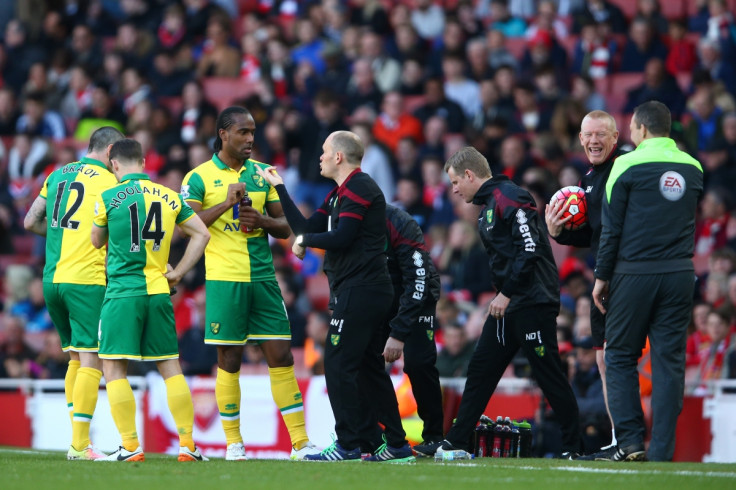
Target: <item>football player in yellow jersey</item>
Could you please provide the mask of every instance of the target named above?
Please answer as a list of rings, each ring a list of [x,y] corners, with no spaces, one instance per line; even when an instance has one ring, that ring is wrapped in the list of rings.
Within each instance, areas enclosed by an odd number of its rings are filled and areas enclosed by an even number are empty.
[[[79,161],[67,164],[51,173],[25,218],[24,225],[27,230],[46,237],[46,261],[43,278],[45,299],[49,313],[61,339],[62,350],[71,354],[65,380],[65,395],[72,421],[72,441],[66,457],[71,460],[84,460],[97,459],[105,456],[92,446],[89,439],[89,427],[97,403],[99,384],[102,374],[98,351],[97,331],[105,288],[105,250],[95,250],[90,241],[95,202],[100,193],[118,183],[109,169],[109,151],[113,144],[124,137],[116,128],[102,127],[92,134],[86,156]]]
[[[144,159],[141,144],[130,138],[114,143],[110,151],[110,159],[115,176],[120,183],[97,198],[91,242],[97,249],[108,243],[107,277],[108,283],[100,316],[99,337],[99,355],[102,360],[112,415],[122,439],[121,447],[110,455],[97,461],[123,462],[146,460],[138,439],[135,420],[136,402],[127,377],[128,359],[154,361],[166,385],[168,405],[176,425],[180,444],[178,461],[208,461],[196,447],[192,436],[194,413],[191,394],[180,367],[173,309],[169,292],[199,260],[210,237],[206,227],[176,192],[160,184],[152,183],[143,170]],[[167,265],[172,235],[177,224],[182,232],[191,237],[183,256],[175,269]]]
[[[287,238],[291,233],[275,189],[255,171],[269,166],[250,159],[256,126],[253,116],[244,107],[229,107],[217,116],[215,154],[184,177],[181,195],[209,228],[212,238],[206,249],[206,324],[205,343],[216,345],[218,352],[218,367],[216,383],[216,397],[227,444],[226,460],[246,460],[240,425],[240,411],[241,395],[239,378],[244,346],[249,341],[259,342],[268,364],[273,398],[279,408],[290,435],[293,448],[291,459],[303,459],[306,455],[320,452],[308,439],[305,428],[302,397],[295,378],[290,344],[291,334],[286,310],[275,275],[268,237]],[[253,203],[249,206],[239,203],[246,193]]]

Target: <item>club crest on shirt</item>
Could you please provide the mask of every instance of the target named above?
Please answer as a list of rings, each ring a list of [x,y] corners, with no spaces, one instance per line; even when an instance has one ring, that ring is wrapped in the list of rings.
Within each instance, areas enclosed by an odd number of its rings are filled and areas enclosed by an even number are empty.
[[[545,346],[543,345],[541,346],[535,347],[535,351],[539,358],[544,357],[545,353]]]
[[[210,329],[213,335],[214,334],[215,335],[219,333],[220,329],[220,323],[218,322],[211,322],[210,325]]]
[[[338,334],[331,334],[330,341],[331,339],[331,343],[333,346],[337,346],[340,340],[340,335]]]
[[[493,219],[493,210],[491,209],[486,211],[486,219],[488,223],[491,223]]]
[[[257,187],[261,188],[265,187],[265,181],[262,176],[255,174],[251,176],[254,182]]]
[[[430,341],[432,341],[434,337],[434,331],[430,329],[428,330],[426,330],[427,336]]]

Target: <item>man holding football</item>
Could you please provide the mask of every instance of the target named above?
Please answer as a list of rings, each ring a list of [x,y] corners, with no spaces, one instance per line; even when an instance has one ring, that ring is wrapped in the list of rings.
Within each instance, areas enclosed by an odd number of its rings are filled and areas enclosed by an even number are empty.
[[[587,225],[575,230],[570,230],[566,225],[574,216],[564,216],[570,204],[563,201],[556,201],[547,205],[545,211],[545,219],[550,236],[562,245],[571,245],[577,247],[590,247],[593,258],[597,257],[601,231],[601,207],[606,184],[614,161],[622,153],[617,143],[619,134],[615,120],[611,115],[603,111],[596,110],[589,113],[583,119],[579,136],[581,144],[591,165],[590,169],[581,179],[580,186],[585,192],[587,208]],[[591,328],[597,364],[600,372],[606,406],[608,411],[608,404],[604,350],[606,338],[605,333],[605,317],[591,301]],[[611,418],[612,442],[596,453],[581,458],[585,459],[608,459],[616,452],[617,444],[613,422]]]

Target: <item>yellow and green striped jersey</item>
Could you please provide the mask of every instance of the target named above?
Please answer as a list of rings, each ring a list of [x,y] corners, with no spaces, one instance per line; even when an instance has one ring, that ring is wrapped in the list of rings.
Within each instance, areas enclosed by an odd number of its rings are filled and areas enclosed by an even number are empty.
[[[146,174],[133,173],[124,176],[118,185],[102,193],[96,204],[94,225],[109,228],[107,271],[108,281],[106,296],[110,298],[169,293],[168,283],[165,276],[171,241],[175,226],[185,222],[194,216],[194,212],[181,198],[178,193],[162,185],[151,182]]]
[[[46,243],[46,261],[43,278],[44,282],[92,285],[105,285],[105,249],[96,249],[92,244],[90,239],[96,199],[103,191],[117,184],[117,180],[102,162],[86,157],[77,162],[70,163],[52,172],[47,178],[40,192],[40,196],[46,199],[47,232]]]
[[[236,282],[257,282],[275,278],[272,257],[266,232],[262,229],[257,229],[247,233],[241,232],[238,220],[238,204],[232,210],[224,213],[209,227],[211,238],[205,250],[206,279]],[[240,182],[244,182],[253,207],[261,213],[265,212],[266,203],[279,201],[278,193],[255,171],[257,165],[264,169],[268,165],[248,159],[238,172],[225,165],[214,153],[211,160],[200,165],[186,175],[183,182],[181,193],[184,200],[201,203],[203,210],[213,207],[225,201],[229,184]]]

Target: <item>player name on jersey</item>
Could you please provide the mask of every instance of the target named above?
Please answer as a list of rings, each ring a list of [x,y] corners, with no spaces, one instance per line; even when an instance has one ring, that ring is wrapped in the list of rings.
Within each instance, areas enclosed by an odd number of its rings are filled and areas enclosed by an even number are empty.
[[[161,194],[161,188],[152,188],[144,187],[142,188],[131,186],[119,191],[109,203],[110,206],[116,209],[130,196],[138,194],[149,194],[161,197],[164,202],[168,203],[172,210],[176,210],[179,205],[176,197],[169,201],[169,194],[165,193]]]
[[[75,172],[79,172],[83,175],[92,178],[96,177],[100,175],[95,169],[86,164],[82,163],[76,164],[69,164],[61,168],[62,174],[65,174]]]

